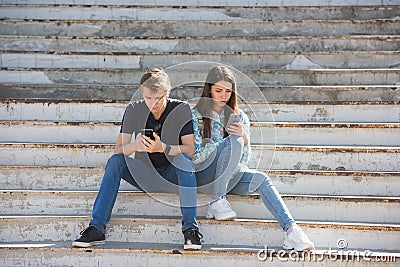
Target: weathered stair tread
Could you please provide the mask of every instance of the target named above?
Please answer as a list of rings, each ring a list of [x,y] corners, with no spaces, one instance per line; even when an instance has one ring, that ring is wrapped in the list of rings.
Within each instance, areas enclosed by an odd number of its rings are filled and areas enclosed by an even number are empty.
[[[234,245],[228,246],[202,244],[202,250],[196,251],[186,251],[182,249],[182,245],[165,243],[159,244],[150,243],[118,242],[107,241],[104,245],[88,248],[71,248],[71,242],[46,242],[8,243],[0,244],[0,254],[5,256],[9,263],[17,265],[27,261],[31,263],[36,262],[47,265],[54,264],[58,257],[71,263],[78,262],[80,266],[93,266],[94,264],[109,265],[117,261],[121,264],[131,265],[133,261],[150,263],[154,265],[164,265],[185,266],[190,258],[190,266],[204,266],[204,261],[207,260],[207,266],[253,266],[261,264],[268,264],[285,262],[285,266],[298,266],[298,261],[306,261],[308,266],[319,266],[324,262],[332,266],[340,266],[345,262],[350,263],[354,266],[363,266],[367,263],[379,259],[385,259],[385,266],[394,266],[399,259],[400,255],[399,251],[381,250],[366,251],[360,250],[357,254],[359,258],[351,251],[341,250],[342,256],[337,256],[332,260],[332,253],[327,249],[318,249],[308,255],[314,255],[308,259],[306,253],[299,253],[295,256],[293,252],[283,250],[279,247],[247,246]]]
[[[400,231],[400,224],[347,223],[312,221],[298,221],[298,223],[315,243],[317,248],[336,247],[338,238],[345,236],[348,243],[348,248],[381,249],[385,250],[399,247],[398,235]],[[87,227],[90,217],[86,216],[36,216],[0,216],[1,225],[0,236],[2,242],[51,241],[72,241],[83,228]],[[262,220],[237,219],[233,221],[220,221],[199,219],[200,229],[204,236],[204,244],[219,244],[228,245],[237,243],[237,236],[247,236],[241,239],[240,244],[254,246],[265,245],[266,241],[270,246],[281,246],[283,241],[283,233],[276,221]],[[113,241],[130,242],[137,240],[144,242],[167,243],[182,244],[181,217],[162,217],[114,216],[108,225],[107,240]],[[231,235],[233,231],[237,235]]]
[[[71,242],[60,242],[26,242],[25,243],[9,242],[0,243],[0,250],[10,249],[11,250],[25,249],[34,250],[41,250],[56,249],[70,251],[83,251],[90,252],[94,250],[98,251],[107,250],[116,252],[121,251],[128,251],[134,253],[143,253],[147,252],[167,254],[201,254],[205,255],[220,254],[238,254],[240,255],[247,254],[251,255],[265,249],[265,247],[233,245],[207,244],[202,244],[202,249],[197,251],[189,250],[183,250],[182,245],[163,243],[128,242],[108,241],[105,244],[87,248],[72,247]],[[400,255],[400,251],[396,250],[378,250],[370,251],[376,255],[380,255],[393,256],[399,259]],[[281,254],[284,258],[292,250],[284,250],[280,247],[268,247],[268,249],[275,250],[282,250],[286,252]],[[321,256],[327,253],[327,250],[323,249],[316,249],[314,253]],[[267,250],[267,253],[272,253],[273,257],[277,254]]]
[[[214,20],[250,20],[261,19],[265,20],[290,19],[356,19],[391,19],[395,18],[399,11],[399,7],[395,5],[391,6],[380,6],[380,8],[375,8],[372,4],[368,10],[365,6],[321,6],[317,7],[307,6],[266,7],[258,6],[253,6],[252,8],[235,6],[217,7],[204,7],[193,5],[184,8],[177,6],[158,6],[154,5],[142,6],[135,5],[134,1],[130,6],[112,4],[99,6],[87,4],[83,2],[67,5],[53,4],[49,3],[40,5],[36,4],[26,5],[9,3],[1,5],[2,12],[0,14],[3,18],[50,19],[110,20],[175,20],[179,19],[184,20],[205,20],[209,19]]]
[[[338,0],[333,1],[331,0],[310,0],[304,3],[302,2],[288,0],[270,1],[249,0],[245,2],[241,0],[206,0],[193,2],[192,0],[177,0],[173,2],[166,0],[137,0],[134,5],[143,6],[207,6],[205,7],[226,6],[231,7],[238,6],[251,7],[258,6],[262,7],[273,6],[271,7],[278,6],[282,7],[287,6],[314,6],[318,7],[323,6],[380,6],[393,5],[397,3],[396,0],[372,0],[365,3],[355,0],[342,1]],[[132,5],[132,1],[128,0],[89,0],[85,1],[69,0],[3,0],[3,4],[54,4],[73,5],[77,4],[94,5]]]
[[[320,195],[316,191],[314,195],[291,194],[282,194],[283,199],[296,220],[316,220],[327,221],[334,220],[342,222],[391,223],[400,223],[399,218],[390,215],[400,213],[400,197],[344,196]],[[72,215],[85,215],[91,213],[94,201],[97,195],[97,191],[88,191],[30,190],[0,190],[0,196],[1,200],[0,205],[3,215],[15,215],[50,214],[57,215],[61,214]],[[155,193],[146,193],[132,190],[128,191],[120,190],[115,208],[113,210],[113,215],[146,215],[153,216],[157,215],[172,216],[180,214],[179,205],[179,199],[177,194]],[[241,196],[228,194],[227,198],[238,215],[238,218],[259,219],[274,219],[264,206],[258,194],[247,196]],[[197,202],[199,208],[196,214],[200,217],[205,215],[210,199],[210,195],[197,194]]]
[[[19,35],[0,35],[0,50],[5,51],[60,52],[69,51],[73,52],[124,53],[161,52],[219,52],[262,52],[266,51],[275,52],[303,52],[322,51],[326,52],[349,51],[398,51],[400,46],[399,41],[400,35],[370,35],[320,36],[318,39],[313,36],[271,36],[215,37],[211,36],[207,37],[156,37],[127,36],[113,37],[85,36],[41,36]]]
[[[396,85],[399,81],[400,73],[400,69],[392,68],[343,69],[307,69],[298,70],[272,69],[242,70],[236,73],[238,81],[238,86],[242,87],[258,85],[259,86],[266,86],[323,85]],[[3,83],[20,83],[24,84],[28,83],[47,84],[75,84],[79,83],[90,84],[128,85],[137,84],[143,72],[143,69],[128,69],[92,68],[0,68],[0,81]],[[183,65],[178,65],[170,66],[166,71],[170,77],[172,87],[184,84],[191,84],[195,83],[199,84],[199,81],[204,81],[209,70],[215,63],[209,62],[203,62],[194,60]],[[165,68],[166,66],[158,66]]]
[[[251,144],[306,145],[338,145],[393,146],[398,145],[399,141],[395,136],[400,136],[400,123],[344,123],[310,122],[259,122],[250,122]],[[75,143],[79,144],[88,142],[105,143],[111,143],[116,141],[116,132],[118,134],[121,122],[91,122],[69,121],[0,121],[0,128],[4,133],[0,138],[0,142],[21,142],[40,143],[44,142],[53,143]],[[380,136],[382,140],[375,140],[375,136]],[[25,135],[27,131],[31,134],[29,136]]]
[[[248,165],[250,168],[267,169],[272,167],[274,169],[296,169],[332,170],[375,171],[398,171],[400,167],[396,164],[400,155],[400,147],[396,146],[375,146],[371,147],[367,146],[330,146],[268,145],[252,145],[252,157]],[[112,155],[115,145],[113,144],[64,144],[34,143],[0,143],[0,147],[3,152],[0,156],[1,160],[1,165],[34,165],[96,167],[103,166],[107,159]],[[368,162],[372,155],[374,156],[374,162]]]
[[[46,35],[61,36],[142,36],[146,37],[161,36],[167,37],[186,36],[257,36],[261,35],[272,36],[276,35],[281,36],[302,36],[306,35],[323,36],[330,35],[334,36],[353,35],[399,35],[398,21],[389,19],[359,20],[270,20],[266,21],[262,20],[243,21],[237,20],[230,20],[216,21],[209,20],[205,21],[175,20],[164,21],[158,20],[153,21],[121,20],[103,21],[97,20],[50,20],[42,19],[37,20],[11,19],[0,19],[0,34],[16,34],[38,36]]]
[[[287,194],[321,194],[329,195],[368,196],[392,196],[396,197],[400,195],[400,172],[391,171],[387,172],[365,171],[356,172],[354,171],[334,171],[312,170],[278,170],[274,169],[270,170],[260,169],[268,174],[280,193]],[[78,167],[27,166],[0,166],[0,174],[1,188],[4,190],[18,190],[22,189],[29,190],[91,190],[98,191],[105,166],[92,168]],[[131,191],[136,189],[124,181],[121,182],[120,190],[126,190]]]

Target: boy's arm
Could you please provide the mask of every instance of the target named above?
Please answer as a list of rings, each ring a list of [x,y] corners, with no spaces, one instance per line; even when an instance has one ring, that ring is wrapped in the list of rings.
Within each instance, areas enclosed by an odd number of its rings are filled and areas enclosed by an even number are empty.
[[[134,142],[131,142],[132,136],[132,134],[120,133],[119,133],[114,151],[114,154],[124,154],[125,156],[129,156],[135,152],[141,152],[145,151],[145,146],[143,145],[143,141],[141,141],[141,134],[138,134]]]
[[[193,158],[194,154],[194,134],[189,134],[181,137],[182,145],[171,145],[171,148],[169,153],[168,154],[168,155],[173,156],[180,154],[186,154]],[[164,152],[166,148],[166,144],[162,143]]]

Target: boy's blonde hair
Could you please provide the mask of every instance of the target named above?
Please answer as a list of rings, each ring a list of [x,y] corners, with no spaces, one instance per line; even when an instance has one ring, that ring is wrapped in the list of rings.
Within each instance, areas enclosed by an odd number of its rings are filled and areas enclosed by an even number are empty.
[[[171,86],[169,77],[166,72],[161,69],[157,68],[154,68],[147,70],[142,76],[140,80],[140,87],[144,86],[145,87],[155,92],[160,91],[169,91],[171,90]]]

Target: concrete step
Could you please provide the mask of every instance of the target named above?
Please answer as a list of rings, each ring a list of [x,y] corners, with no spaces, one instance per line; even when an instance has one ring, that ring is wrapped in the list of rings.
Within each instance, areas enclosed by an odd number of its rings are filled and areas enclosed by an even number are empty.
[[[270,101],[324,101],[328,102],[353,101],[359,102],[364,101],[400,101],[400,85],[371,85],[369,86],[282,86],[252,87],[242,87],[238,88],[238,92],[243,100],[257,100],[264,99]],[[61,84],[0,84],[0,98],[6,99],[27,99],[36,98],[55,99],[59,99],[110,100],[131,100],[133,96],[142,95],[137,91],[138,85],[105,85]],[[172,89],[170,97],[180,99],[190,99],[200,97],[202,90],[202,86],[180,86]]]
[[[266,1],[250,0],[245,1],[239,0],[205,0],[201,1],[185,0],[177,0],[172,2],[167,0],[154,0],[150,1],[146,0],[138,0],[134,2],[135,6],[203,6],[209,6],[213,7],[218,6],[233,6],[256,7],[258,6],[263,7],[286,6],[316,6],[320,7],[329,6],[378,6],[375,8],[381,8],[388,5],[394,5],[398,4],[397,0],[370,0],[366,1],[350,0],[345,1],[341,0],[309,0],[306,2],[301,2],[290,0],[270,0]],[[2,0],[2,4],[42,4],[77,5],[75,4],[84,5],[125,5],[132,6],[132,1],[128,0],[86,0],[84,1],[80,0]]]
[[[399,85],[400,77],[400,69],[386,69],[382,68],[376,69],[308,69],[314,66],[306,60],[300,59],[287,68],[295,68],[294,70],[282,69],[272,69],[246,70],[242,69],[241,72],[236,72],[239,86],[254,86],[255,83],[259,86],[286,86],[335,85]],[[13,83],[56,84],[91,84],[114,85],[128,85],[137,84],[140,78],[143,73],[143,69],[90,69],[86,68],[82,69],[26,68],[0,68],[0,83]],[[182,65],[170,66],[166,71],[170,77],[171,81],[173,87],[187,84],[198,83],[203,83],[212,64],[217,64],[214,62],[195,61],[183,63],[192,69],[178,69]],[[194,70],[193,67],[206,67],[206,70],[198,69]],[[300,65],[296,64],[300,61]]]
[[[271,122],[275,121],[288,122],[317,122],[352,123],[356,122],[363,123],[399,123],[400,106],[397,101],[357,102],[335,102],[291,101],[259,101],[246,101],[246,103],[240,103],[239,107],[245,111],[249,117],[251,121],[262,121]],[[0,120],[9,121],[30,121],[34,120],[49,121],[102,122],[120,122],[124,111],[129,102],[127,101],[82,100],[30,99],[25,100],[21,99],[1,100],[0,107]]]
[[[44,20],[2,19],[0,22],[0,35],[65,36],[101,36],[105,37],[128,36],[153,37],[195,37],[206,36],[210,37],[245,36],[302,36],[306,35],[317,36],[369,35],[400,35],[399,25],[400,21],[396,19],[356,20],[271,20],[265,21],[261,20],[245,21],[236,20],[226,21],[189,21],[184,20],[164,21],[141,21],[133,20],[129,21],[125,20],[115,21],[84,21],[56,20],[52,21]]]
[[[204,53],[200,52],[196,53],[139,53],[134,55],[124,54],[109,55],[109,53],[103,54],[72,53],[67,51],[55,54],[41,53],[32,53],[28,51],[19,53],[4,53],[0,54],[0,68],[56,68],[81,69],[85,68],[132,69],[137,69],[142,70],[144,66],[172,66],[188,62],[199,61],[219,62],[225,64],[233,66],[238,69],[256,70],[261,69],[361,69],[396,68],[400,67],[400,51],[358,51],[326,52],[307,52],[294,54],[291,52],[256,52],[230,53],[223,52],[211,53]]]
[[[285,170],[273,170],[265,171],[269,176],[280,193],[285,194],[292,194],[313,195],[317,193],[322,195],[343,196],[366,196],[389,197],[398,197],[400,194],[400,172],[363,172],[341,171]],[[103,167],[88,168],[82,167],[60,167],[38,166],[0,166],[0,187],[4,190],[53,190],[58,191],[67,190],[98,190],[100,185],[104,170]],[[121,181],[120,190],[131,191],[137,191],[137,189],[124,181]]]
[[[7,19],[22,19],[71,20],[291,20],[357,20],[380,19],[396,19],[400,13],[400,7],[395,5],[393,6],[369,6],[371,7],[359,6],[299,7],[255,7],[251,8],[233,7],[188,7],[184,8],[178,7],[164,7],[146,6],[138,7],[132,6],[128,7],[119,5],[83,6],[79,4],[71,5],[48,4],[46,5],[0,5],[0,18]],[[81,4],[86,4],[83,0]]]
[[[324,222],[298,222],[304,231],[315,244],[317,248],[336,248],[338,239],[345,237],[349,249],[391,250],[399,248],[400,243],[398,238],[400,226],[387,224],[367,224]],[[1,242],[34,242],[71,241],[78,237],[81,230],[87,227],[90,218],[85,216],[1,216],[0,237]],[[204,236],[203,240],[204,244],[256,246],[265,246],[282,247],[284,234],[275,221],[261,220],[250,220],[220,221],[199,219],[200,229]],[[183,244],[183,239],[181,228],[181,218],[131,217],[113,217],[108,225],[108,233],[105,240],[123,242],[141,242]]]
[[[258,144],[299,145],[334,145],[395,146],[399,144],[400,140],[400,123],[339,123],[335,124],[331,123],[297,123],[277,122],[273,123],[263,122],[251,122],[251,144]],[[0,142],[7,143],[22,143],[26,142],[37,143],[66,143],[75,144],[90,143],[109,144],[115,142],[120,128],[121,123],[99,122],[61,122],[39,121],[0,121],[0,131],[2,134],[0,137]]]
[[[347,51],[398,51],[400,48],[400,36],[396,35],[364,36],[321,36],[317,38],[313,36],[287,36],[282,37],[278,36],[232,37],[179,37],[173,38],[151,37],[147,38],[124,36],[126,37],[115,37],[103,38],[92,36],[75,37],[61,36],[24,36],[4,35],[0,37],[0,50],[7,51],[25,51],[58,52],[68,51],[73,52],[92,52],[115,53],[148,52],[315,52],[322,51],[326,52]]]
[[[389,172],[393,171],[400,172],[400,167],[398,163],[400,159],[400,147],[375,147],[329,146],[262,146],[252,145],[252,151],[253,155],[249,164],[249,168],[266,169],[291,170],[321,170],[378,171]],[[63,166],[86,167],[99,167],[104,165],[109,157],[113,153],[114,145],[100,144],[41,144],[19,143],[2,143],[0,146],[2,153],[0,156],[0,165],[5,166],[21,165],[26,166]]]
[[[355,254],[348,250],[332,251],[326,250],[317,250],[313,254],[289,252],[277,247],[254,247],[210,245],[204,245],[201,251],[184,251],[181,244],[162,244],[131,242],[109,242],[95,249],[85,249],[71,248],[71,242],[44,242],[10,243],[0,244],[0,254],[6,266],[20,266],[26,264],[53,266],[61,265],[67,262],[75,266],[111,266],[117,264],[121,266],[131,266],[132,262],[139,263],[146,263],[153,266],[187,266],[189,261],[191,266],[198,267],[204,266],[205,258],[209,267],[228,266],[236,267],[249,266],[257,266],[264,263],[273,266],[279,266],[283,263],[287,266],[299,266],[300,261],[307,262],[307,266],[319,266],[323,264],[340,267],[345,263],[354,266],[397,266],[400,254],[395,252],[379,251],[359,251]]]
[[[400,218],[392,215],[400,213],[400,197],[370,197],[340,196],[306,195],[282,195],[283,199],[296,220],[352,222],[400,224]],[[0,205],[3,215],[90,215],[98,191],[58,191],[2,190],[0,194]],[[113,210],[113,215],[130,216],[180,216],[180,211],[178,194],[149,194],[141,192],[119,191],[117,202]],[[233,209],[238,213],[238,218],[255,219],[275,219],[265,207],[259,195],[244,196],[228,195],[228,199]],[[210,199],[209,195],[199,194],[197,202],[200,206],[197,213],[198,216],[205,216]]]

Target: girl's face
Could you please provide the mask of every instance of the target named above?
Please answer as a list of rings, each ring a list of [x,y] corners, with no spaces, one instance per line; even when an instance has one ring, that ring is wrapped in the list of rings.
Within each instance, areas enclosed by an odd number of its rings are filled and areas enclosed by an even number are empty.
[[[211,96],[214,101],[214,110],[220,111],[225,105],[229,100],[232,94],[232,85],[230,82],[224,81],[220,81],[211,86]]]

